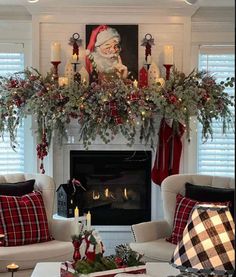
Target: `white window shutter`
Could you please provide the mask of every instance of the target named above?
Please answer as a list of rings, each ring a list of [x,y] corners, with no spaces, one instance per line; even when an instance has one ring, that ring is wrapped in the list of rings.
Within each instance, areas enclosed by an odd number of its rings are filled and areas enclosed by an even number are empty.
[[[24,172],[24,125],[18,128],[17,134],[17,138],[18,146],[15,151],[10,147],[10,143],[9,136],[6,134],[3,139],[0,136],[0,174],[13,173],[20,172]],[[0,76],[6,76],[15,72],[24,71],[24,63],[23,44],[13,44],[0,43]]]
[[[197,153],[198,153],[197,162],[198,167],[197,169],[198,173],[203,174],[226,176],[234,176],[235,166],[235,133],[234,127],[227,131],[227,134],[223,135],[222,132],[222,123],[215,120],[213,124],[213,140],[209,139],[207,142],[203,143],[201,137],[202,125],[198,122],[198,139],[197,137],[198,142]],[[235,65],[234,48],[230,47],[216,47],[210,46],[212,47],[204,47],[200,49],[199,65],[199,69],[208,71],[216,77],[217,82],[223,81],[228,77],[235,77]],[[231,95],[234,95],[234,88],[227,88],[225,91]],[[233,119],[234,121],[234,108],[232,106]],[[234,122],[232,122],[232,126],[234,126]]]

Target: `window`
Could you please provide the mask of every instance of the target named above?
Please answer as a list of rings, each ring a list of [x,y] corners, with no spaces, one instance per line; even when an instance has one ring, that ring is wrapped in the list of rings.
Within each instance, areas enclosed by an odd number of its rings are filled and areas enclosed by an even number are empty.
[[[0,137],[0,174],[13,173],[20,172],[24,172],[24,126],[18,127],[17,136],[17,141],[19,145],[15,152],[10,146],[10,141],[7,132],[4,136],[4,138]],[[3,76],[16,72],[24,70],[24,63],[23,44],[13,44],[0,43],[0,75]]]
[[[198,142],[197,151],[198,155],[197,166],[198,173],[211,175],[234,176],[235,160],[235,145],[234,122],[232,122],[232,128],[228,130],[226,135],[222,135],[222,126],[221,122],[215,120],[213,124],[213,140],[209,139],[207,142],[203,143],[201,137],[201,133],[202,127],[199,122],[197,127],[198,133]],[[199,70],[205,70],[213,74],[216,78],[217,82],[224,80],[228,77],[234,77],[235,73],[234,69],[235,65],[234,49],[229,47],[203,47],[200,49],[199,66]],[[228,88],[224,91],[234,96],[234,88]],[[234,108],[232,107],[233,119],[234,117]]]

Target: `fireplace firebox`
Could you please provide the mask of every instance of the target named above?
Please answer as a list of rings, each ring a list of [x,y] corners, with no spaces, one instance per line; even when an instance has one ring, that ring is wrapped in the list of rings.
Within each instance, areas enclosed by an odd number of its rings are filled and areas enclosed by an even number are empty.
[[[70,178],[79,180],[84,188],[80,190],[77,198],[80,214],[90,211],[92,215],[92,225],[129,225],[150,220],[151,218],[151,151],[70,151]]]

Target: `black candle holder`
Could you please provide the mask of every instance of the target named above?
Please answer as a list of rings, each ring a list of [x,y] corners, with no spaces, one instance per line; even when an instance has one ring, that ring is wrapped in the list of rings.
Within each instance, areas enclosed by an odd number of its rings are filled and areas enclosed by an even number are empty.
[[[147,68],[148,71],[149,69],[151,64],[150,63],[146,63],[144,64]]]
[[[15,264],[11,264],[6,267],[8,272],[11,272],[11,277],[14,277],[14,273],[18,271],[19,270],[19,266]]]
[[[74,60],[71,64],[73,65],[73,72],[76,73],[77,71],[77,65],[78,65],[81,63],[77,61],[75,62]]]

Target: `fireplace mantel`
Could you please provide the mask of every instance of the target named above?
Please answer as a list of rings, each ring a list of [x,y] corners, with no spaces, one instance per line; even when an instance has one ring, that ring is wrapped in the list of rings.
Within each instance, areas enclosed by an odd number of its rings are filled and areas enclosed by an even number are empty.
[[[68,126],[67,131],[68,138],[61,146],[56,142],[55,138],[53,139],[49,156],[49,163],[51,167],[52,175],[55,181],[57,186],[68,181],[70,177],[70,151],[75,150],[82,150],[86,151],[83,145],[82,141],[79,141],[79,135],[78,124],[76,121],[73,125],[73,122]],[[97,138],[94,142],[89,148],[89,150],[100,150],[107,151],[105,150],[122,151],[126,150],[131,151],[145,151],[147,150],[152,151],[152,163],[154,162],[155,154],[155,150],[151,149],[151,145],[147,145],[141,144],[137,136],[135,142],[131,147],[127,145],[127,141],[119,134],[108,144],[106,144],[101,140]],[[95,226],[97,230],[99,230],[103,239],[110,249],[108,252],[110,254],[115,245],[126,242],[130,242],[132,240],[132,236],[130,226]],[[152,182],[151,189],[151,220],[155,220],[162,219],[163,215],[161,193],[160,187],[153,183]],[[115,236],[117,239],[113,240]],[[55,209],[56,212],[56,206]]]

